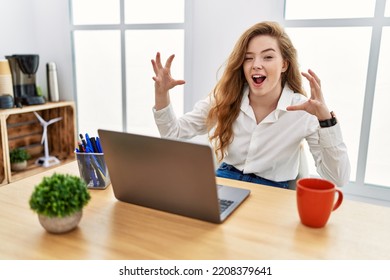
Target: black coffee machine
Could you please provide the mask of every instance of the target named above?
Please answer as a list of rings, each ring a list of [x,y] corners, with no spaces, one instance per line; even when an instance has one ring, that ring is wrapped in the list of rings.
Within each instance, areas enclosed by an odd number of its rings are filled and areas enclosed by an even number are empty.
[[[16,106],[20,107],[24,105],[32,105],[43,104],[46,102],[43,96],[39,96],[37,91],[36,84],[36,73],[38,69],[39,61],[39,55],[31,54],[25,54],[19,55],[5,56],[9,63],[11,71],[14,94],[14,101]]]

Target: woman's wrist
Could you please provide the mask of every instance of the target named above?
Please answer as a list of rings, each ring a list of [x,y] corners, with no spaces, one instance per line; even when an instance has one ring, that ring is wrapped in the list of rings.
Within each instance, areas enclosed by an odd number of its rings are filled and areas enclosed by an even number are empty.
[[[330,110],[326,107],[328,106],[321,106],[323,107],[318,110],[317,109],[317,113],[316,116],[319,121],[323,121],[329,119],[333,118],[332,117]]]
[[[168,92],[162,93],[157,93],[157,91],[156,90],[155,97],[155,106],[154,106],[157,111],[167,107],[170,103],[170,99],[169,94]]]

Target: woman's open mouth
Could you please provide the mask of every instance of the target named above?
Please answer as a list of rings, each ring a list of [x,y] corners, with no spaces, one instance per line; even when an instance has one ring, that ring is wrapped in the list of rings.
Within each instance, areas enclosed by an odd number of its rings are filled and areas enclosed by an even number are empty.
[[[258,75],[254,75],[252,76],[252,80],[253,80],[255,84],[259,85],[264,82],[264,81],[266,78],[266,76]]]

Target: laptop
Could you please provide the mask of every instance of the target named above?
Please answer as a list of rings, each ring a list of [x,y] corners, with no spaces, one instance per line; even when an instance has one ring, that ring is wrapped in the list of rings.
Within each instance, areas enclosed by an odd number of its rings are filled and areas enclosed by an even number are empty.
[[[112,185],[114,196],[121,201],[172,213],[206,221],[214,223],[221,223],[249,196],[250,191],[246,189],[217,185],[216,181],[214,163],[211,147],[206,145],[135,134],[99,129],[98,133]]]

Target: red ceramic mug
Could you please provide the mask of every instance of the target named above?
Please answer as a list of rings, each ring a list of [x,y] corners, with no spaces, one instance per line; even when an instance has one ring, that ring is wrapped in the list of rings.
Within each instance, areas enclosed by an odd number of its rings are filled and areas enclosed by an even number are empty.
[[[335,184],[325,179],[313,178],[302,178],[297,181],[296,188],[296,192],[298,212],[302,223],[307,226],[317,228],[324,227],[329,219],[331,213],[339,207],[343,200],[343,193],[336,188]],[[337,194],[337,200],[335,201],[336,192]]]

